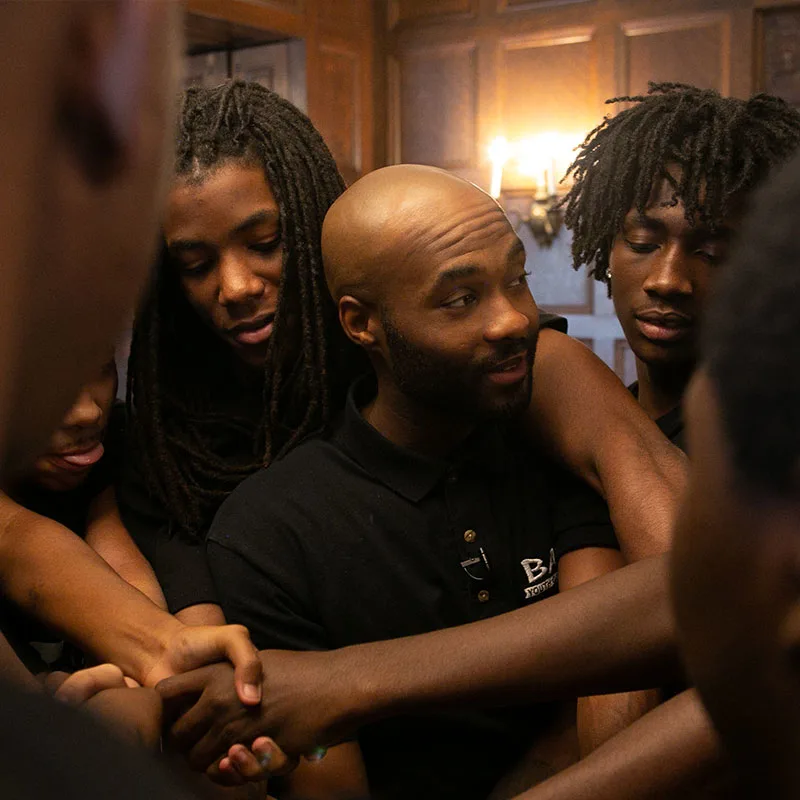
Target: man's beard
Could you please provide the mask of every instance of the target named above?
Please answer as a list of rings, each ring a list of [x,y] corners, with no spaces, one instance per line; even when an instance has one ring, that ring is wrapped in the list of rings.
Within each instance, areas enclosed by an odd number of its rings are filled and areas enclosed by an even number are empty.
[[[441,354],[413,345],[394,325],[384,311],[382,322],[391,361],[390,367],[397,387],[404,395],[424,408],[446,413],[460,418],[497,419],[510,418],[527,408],[530,404],[532,391],[532,369],[538,334],[536,329],[526,338],[504,340],[496,345],[493,355],[479,362],[471,361],[463,363]],[[512,385],[491,384],[489,371],[504,361],[526,352],[527,372],[525,378]]]

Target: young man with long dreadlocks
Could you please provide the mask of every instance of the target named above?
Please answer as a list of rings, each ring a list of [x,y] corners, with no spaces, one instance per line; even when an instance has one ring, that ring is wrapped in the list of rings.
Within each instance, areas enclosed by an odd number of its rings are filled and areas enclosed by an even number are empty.
[[[291,104],[255,83],[232,82],[213,89],[189,89],[180,116],[176,171],[163,228],[165,245],[152,288],[135,324],[129,373],[128,397],[137,465],[119,487],[120,510],[127,527],[156,569],[171,610],[187,620],[222,621],[206,563],[202,543],[217,507],[243,478],[282,455],[308,435],[320,432],[343,406],[345,390],[354,375],[367,369],[362,352],[344,339],[323,276],[320,250],[322,218],[344,187],[329,150],[308,119]],[[529,416],[531,434],[544,439],[579,474],[607,495],[623,549],[633,558],[667,549],[673,504],[683,480],[683,463],[598,359],[561,333],[543,330],[537,358],[537,379]],[[658,519],[645,528],[642,519]]]
[[[592,276],[606,284],[627,340],[635,355],[638,380],[629,388],[670,441],[683,449],[682,399],[696,363],[699,332],[718,270],[725,265],[733,237],[739,230],[752,191],[776,168],[788,160],[800,146],[800,114],[781,99],[760,93],[747,100],[723,97],[717,92],[683,84],[652,84],[646,96],[614,98],[608,101],[632,104],[616,116],[607,118],[588,136],[570,170],[575,180],[564,202],[566,223],[573,232],[573,267],[587,265]],[[586,698],[579,702],[579,729],[583,752],[590,751],[637,717],[659,698],[652,695]]]

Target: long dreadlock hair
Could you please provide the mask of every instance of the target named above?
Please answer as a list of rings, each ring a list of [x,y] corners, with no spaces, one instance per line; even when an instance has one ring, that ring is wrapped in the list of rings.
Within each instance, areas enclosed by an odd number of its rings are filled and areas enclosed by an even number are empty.
[[[687,222],[714,228],[723,222],[735,201],[754,189],[774,167],[784,162],[800,147],[800,113],[779,98],[761,93],[747,100],[723,97],[717,92],[683,84],[650,82],[647,96],[616,97],[606,102],[635,104],[612,117],[608,117],[587,136],[567,173],[575,181],[562,203],[565,208],[565,223],[573,232],[572,251],[574,269],[588,264],[590,276],[608,283],[609,256],[615,235],[621,230],[625,217],[633,207],[643,214],[655,187],[667,180],[674,190],[673,202],[683,201]],[[677,177],[668,168],[678,166]]]
[[[181,290],[177,271],[163,248],[152,285],[134,324],[128,375],[127,402],[143,474],[180,534],[194,541],[203,537],[219,504],[247,476],[325,426],[341,403],[350,378],[362,363],[342,333],[324,279],[321,252],[321,228],[327,210],[344,189],[344,183],[324,141],[305,115],[284,99],[256,83],[234,81],[212,89],[190,88],[185,94],[180,114],[175,169],[177,176],[198,175],[230,161],[262,167],[279,207],[283,265],[278,301],[260,397],[243,410],[241,381],[236,380],[233,351],[204,325]]]

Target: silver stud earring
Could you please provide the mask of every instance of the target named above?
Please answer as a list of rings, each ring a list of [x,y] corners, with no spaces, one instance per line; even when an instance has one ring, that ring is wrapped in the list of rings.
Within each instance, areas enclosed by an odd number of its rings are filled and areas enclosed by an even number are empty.
[[[606,281],[609,282],[611,281],[611,270],[609,266],[606,270],[605,275]]]

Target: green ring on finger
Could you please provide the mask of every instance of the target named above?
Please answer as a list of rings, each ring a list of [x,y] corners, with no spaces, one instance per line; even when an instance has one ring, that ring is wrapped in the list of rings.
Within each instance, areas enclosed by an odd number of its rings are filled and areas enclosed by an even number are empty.
[[[311,762],[318,762],[322,760],[325,756],[327,754],[328,748],[323,746],[317,746],[311,751],[306,755],[306,759]]]

